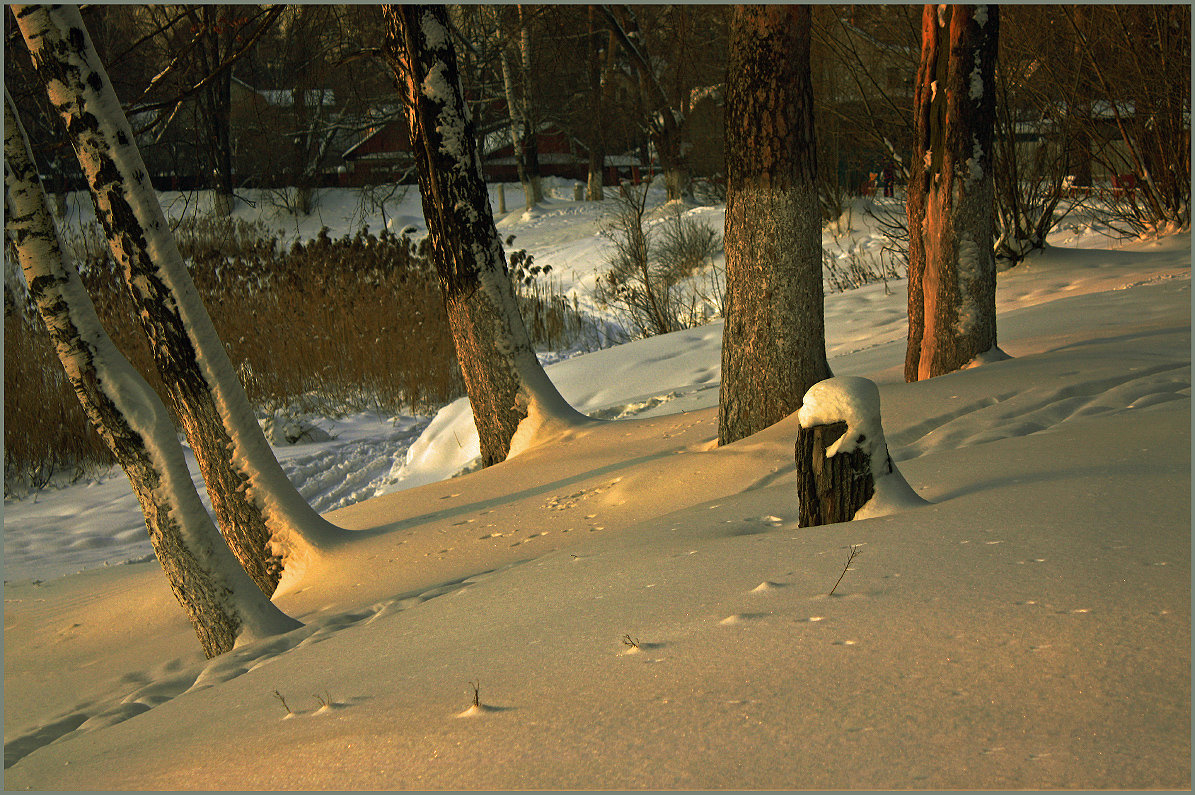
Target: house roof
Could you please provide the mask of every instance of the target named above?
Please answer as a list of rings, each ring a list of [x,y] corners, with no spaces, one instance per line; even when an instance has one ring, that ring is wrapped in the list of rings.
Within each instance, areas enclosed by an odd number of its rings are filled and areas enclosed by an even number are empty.
[[[246,90],[261,96],[267,104],[276,107],[290,108],[294,106],[294,91],[287,89],[259,89],[255,88],[239,78],[233,77],[232,81]],[[326,88],[322,89],[311,89],[303,92],[303,100],[305,105],[321,104],[326,107],[335,105],[335,92],[331,89]]]

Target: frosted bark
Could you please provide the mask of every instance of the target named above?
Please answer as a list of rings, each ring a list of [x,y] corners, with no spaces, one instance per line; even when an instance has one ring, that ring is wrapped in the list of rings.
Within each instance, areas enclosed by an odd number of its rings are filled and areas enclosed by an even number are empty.
[[[925,6],[922,29],[923,41],[915,98],[915,150],[924,154],[912,160],[907,206],[910,235],[909,268],[909,334],[905,370],[906,380],[913,381],[952,372],[996,348],[994,228],[995,216],[992,146],[995,117],[994,74],[999,20],[997,7],[953,6]]]
[[[831,375],[825,356],[820,217],[814,177],[816,168],[809,61],[809,8],[795,6],[736,7],[732,21],[726,116],[727,143],[726,286],[719,421],[719,442],[725,444],[753,434],[796,411],[807,388]]]
[[[305,557],[336,538],[339,531],[316,514],[290,484],[268,446],[229,359],[198,296],[161,209],[127,121],[75,6],[14,6],[14,13],[51,101],[61,115],[89,183],[95,208],[140,314],[141,323],[152,344],[155,360],[198,460],[224,536],[253,579],[268,595],[276,587],[282,565],[301,565]]]
[[[5,225],[39,311],[67,375],[91,423],[124,469],[143,511],[152,545],[175,595],[188,614],[208,658],[231,649],[239,637],[270,635],[289,631],[302,625],[279,611],[244,572],[213,525],[194,488],[170,415],[155,392],[116,348],[104,330],[75,267],[64,251],[10,96],[5,91]]]
[[[518,310],[501,243],[494,225],[471,123],[466,112],[444,10],[441,6],[384,6],[387,23],[386,55],[403,90],[412,151],[416,158],[424,213],[456,348],[479,436],[482,459],[486,466],[505,460],[512,452],[512,440],[519,434],[514,453],[554,430],[587,421],[564,400],[541,368]],[[432,74],[445,81],[447,91],[428,91],[424,88]],[[463,149],[443,146],[444,140],[460,141]]]

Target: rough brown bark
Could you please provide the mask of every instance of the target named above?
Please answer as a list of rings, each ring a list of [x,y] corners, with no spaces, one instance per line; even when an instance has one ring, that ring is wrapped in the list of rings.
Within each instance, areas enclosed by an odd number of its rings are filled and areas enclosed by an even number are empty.
[[[826,458],[826,450],[848,430],[847,422],[798,429],[795,447],[795,457],[798,476],[798,494],[799,506],[798,527],[808,527],[850,521],[859,509],[871,499],[875,492],[875,481],[870,469],[870,454],[860,449]]]
[[[246,623],[255,632],[286,631],[301,626],[278,611],[239,568],[206,513],[195,492],[168,413],[156,394],[121,354],[104,331],[74,265],[63,252],[49,208],[10,97],[5,93],[5,229],[17,252],[33,298],[65,370],[88,417],[125,472],[141,505],[152,546],[176,597],[186,611],[208,658],[231,649]]]
[[[958,370],[978,356],[996,349],[995,262],[992,246],[995,214],[992,173],[992,148],[995,113],[994,81],[999,10],[994,6],[925,6],[922,24],[922,52],[915,91],[915,141],[907,202],[909,234],[909,330],[905,369],[906,380],[915,381]]]
[[[825,356],[820,217],[815,181],[816,159],[809,60],[810,10],[807,6],[736,6],[732,16],[726,104],[727,204],[725,235],[726,283],[719,427],[719,443],[726,444],[759,431],[796,411],[810,386],[832,375]]]
[[[560,420],[581,419],[561,398],[539,364],[517,307],[502,248],[493,220],[471,121],[466,111],[444,6],[383,6],[387,27],[385,52],[404,96],[411,146],[417,164],[421,196],[433,254],[460,363],[479,436],[483,465],[487,466],[506,460],[514,434],[534,406]]]

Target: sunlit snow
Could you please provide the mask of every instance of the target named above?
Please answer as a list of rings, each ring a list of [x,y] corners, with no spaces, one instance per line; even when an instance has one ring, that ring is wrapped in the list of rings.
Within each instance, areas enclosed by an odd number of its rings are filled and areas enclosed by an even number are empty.
[[[90,482],[58,486],[5,504],[5,751],[8,788],[525,789],[1189,788],[1190,782],[1190,234],[1123,243],[1104,237],[1091,219],[1072,214],[1045,251],[998,275],[998,346],[1011,357],[916,384],[903,383],[907,294],[901,279],[825,296],[827,351],[835,376],[862,376],[877,384],[883,440],[905,481],[929,503],[839,525],[798,529],[793,449],[798,417],[723,448],[716,447],[721,322],[590,353],[544,351],[548,374],[571,404],[596,420],[486,470],[473,471],[478,446],[466,400],[446,406],[434,417],[302,417],[332,438],[275,448],[284,469],[311,504],[357,535],[288,581],[275,603],[306,626],[207,661],[155,561],[106,566],[150,553],[135,499],[118,469]],[[558,182],[533,214],[522,209],[496,221],[587,308],[609,244],[598,232],[611,203],[572,202],[572,183]],[[267,224],[301,236],[389,225],[424,230],[416,191],[380,212],[365,213],[347,191],[324,194],[312,218],[266,215]],[[824,238],[829,251],[878,250],[884,239],[858,206],[848,236]],[[720,227],[722,205],[686,209]]]

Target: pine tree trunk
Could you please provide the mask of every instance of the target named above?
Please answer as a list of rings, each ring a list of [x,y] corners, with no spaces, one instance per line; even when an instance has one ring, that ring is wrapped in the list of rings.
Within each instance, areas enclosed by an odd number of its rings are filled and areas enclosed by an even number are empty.
[[[798,472],[798,494],[799,506],[798,527],[808,527],[850,521],[861,507],[871,499],[875,492],[875,482],[870,469],[871,463],[869,453],[859,449],[827,458],[826,450],[848,430],[847,422],[798,429],[795,450],[796,467]]]
[[[825,355],[820,217],[815,181],[816,157],[809,61],[810,13],[808,6],[736,6],[732,16],[726,111],[727,158],[726,281],[719,429],[720,444],[726,444],[760,431],[796,411],[809,387],[831,375]]]
[[[91,423],[124,469],[143,511],[152,546],[175,595],[187,613],[208,658],[229,650],[244,630],[260,636],[289,631],[302,625],[281,613],[250,580],[228,550],[195,492],[170,416],[158,396],[116,348],[104,330],[74,265],[65,255],[10,96],[5,91],[5,204],[6,232],[15,247],[34,300],[66,372]]]
[[[384,52],[404,93],[411,148],[417,163],[421,196],[434,259],[479,437],[484,467],[506,460],[516,432],[527,418],[573,423],[585,420],[563,400],[539,364],[516,304],[501,243],[494,225],[469,116],[465,107],[444,6],[383,6],[387,29]]]
[[[53,104],[62,117],[90,187],[96,209],[150,342],[156,365],[199,464],[222,534],[248,573],[267,595],[274,593],[284,562],[296,559],[336,537],[338,530],[317,515],[290,484],[265,440],[226,353],[197,294],[150,183],[131,130],[75,7],[17,6],[13,11]]]
[[[906,380],[915,381],[958,370],[982,354],[996,350],[994,227],[995,211],[992,172],[992,152],[995,111],[994,76],[998,30],[997,6],[925,6],[923,17],[923,43],[915,96],[915,145],[907,203],[909,238],[909,333],[905,369]]]

